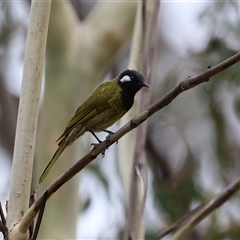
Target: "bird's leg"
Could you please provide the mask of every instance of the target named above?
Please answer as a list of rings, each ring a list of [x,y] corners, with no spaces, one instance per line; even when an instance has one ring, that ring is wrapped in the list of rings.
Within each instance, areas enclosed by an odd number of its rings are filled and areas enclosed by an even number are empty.
[[[94,132],[90,130],[89,132],[96,138],[99,143],[102,143],[102,141],[98,138]],[[95,143],[95,145],[96,145],[96,144]]]
[[[96,136],[96,135],[93,131],[89,131],[97,140],[99,143],[91,143],[91,147],[92,146],[95,148],[96,147],[101,143],[103,142]],[[105,155],[105,150],[101,153],[102,155],[102,159]]]
[[[99,130],[104,132],[108,133],[108,137],[107,135],[106,139],[108,142],[110,138],[112,134],[113,134],[115,133],[109,130],[98,128]],[[118,143],[117,141],[116,144]]]

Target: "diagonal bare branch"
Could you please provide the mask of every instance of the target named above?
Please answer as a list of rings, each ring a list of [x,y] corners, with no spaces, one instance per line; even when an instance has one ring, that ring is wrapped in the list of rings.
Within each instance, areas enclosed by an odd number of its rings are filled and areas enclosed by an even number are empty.
[[[130,121],[121,128],[107,139],[100,144],[77,162],[60,176],[46,189],[49,193],[48,198],[52,195],[63,185],[72,178],[86,166],[91,162],[100,154],[110,146],[119,140],[123,136],[138,126],[152,115],[169,104],[179,95],[185,91],[197,86],[198,85],[207,81],[212,77],[240,61],[240,52],[236,53],[236,54],[224,61],[194,77],[190,77],[180,83],[168,93],[150,106],[146,110]],[[33,205],[29,209],[24,216],[22,220],[19,224],[19,228],[22,232],[27,231],[29,225],[37,214],[43,202],[44,198],[44,193],[39,196],[39,197]]]
[[[173,240],[177,240],[184,239],[184,236],[194,229],[194,227],[204,219],[217,208],[223,204],[240,189],[240,177],[234,181],[234,182],[229,185],[223,190],[218,194],[214,196],[199,208],[196,209],[198,210],[194,212],[191,217],[187,219],[186,223],[175,233],[172,239]]]

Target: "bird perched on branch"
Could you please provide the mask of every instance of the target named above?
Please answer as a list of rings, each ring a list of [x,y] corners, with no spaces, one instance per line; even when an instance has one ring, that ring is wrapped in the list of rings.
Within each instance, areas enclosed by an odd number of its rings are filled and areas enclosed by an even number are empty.
[[[45,168],[39,180],[40,184],[44,179],[65,148],[72,144],[75,140],[88,131],[100,142],[101,142],[95,134],[94,132],[104,131],[108,133],[112,133],[106,129],[112,125],[124,115],[132,106],[134,102],[134,95],[143,87],[149,87],[144,81],[142,74],[134,70],[126,70],[112,80],[101,84],[77,110],[64,131],[57,141],[59,146],[52,158]]]

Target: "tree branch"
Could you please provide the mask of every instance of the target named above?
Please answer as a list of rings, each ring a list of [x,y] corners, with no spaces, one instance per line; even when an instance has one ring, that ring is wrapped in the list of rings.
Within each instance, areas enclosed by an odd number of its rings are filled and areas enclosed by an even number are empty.
[[[100,144],[72,166],[56,179],[46,190],[49,193],[48,198],[52,195],[63,185],[73,177],[86,166],[91,162],[100,154],[110,146],[117,141],[123,136],[138,126],[152,115],[172,102],[175,98],[183,92],[192,88],[204,82],[229,67],[240,61],[240,51],[238,53],[224,61],[194,77],[190,77],[182,82],[168,93],[156,102],[147,108],[147,110],[143,112],[134,118],[117,131],[107,139]],[[29,209],[24,216],[19,224],[19,229],[26,230],[34,218],[37,214],[40,208],[44,198],[44,193],[42,193],[33,205]]]
[[[240,177],[239,176],[234,182],[229,185],[222,191],[218,194],[214,196],[200,207],[197,208],[197,212],[196,209],[193,214],[187,220],[181,228],[176,232],[172,238],[172,240],[177,240],[184,239],[184,236],[190,232],[191,231],[192,231],[195,226],[204,219],[217,208],[223,204],[234,194],[240,189]]]
[[[33,0],[31,6],[27,39],[22,80],[22,86],[19,105],[17,125],[15,142],[13,160],[10,188],[7,219],[7,226],[9,230],[9,238],[14,239],[28,239],[27,229],[23,232],[19,232],[17,228],[17,224],[28,209],[29,207],[29,202],[33,163],[38,117],[39,102],[41,90],[44,61],[48,26],[51,4],[51,0],[40,2],[42,1]]]
[[[150,116],[159,110],[171,103],[179,94],[209,80],[210,78],[214,76],[240,61],[240,52],[239,52],[234,55],[226,60],[218,64],[217,65],[206,70],[200,74],[196,76],[187,78],[187,79],[179,83],[179,85],[177,86],[162,98],[148,108],[148,116]],[[146,114],[146,112],[145,112],[140,115],[142,115]]]
[[[131,171],[129,176],[130,178],[130,187],[127,211],[126,226],[125,228],[124,239],[144,239],[145,234],[144,225],[144,212],[147,194],[147,186],[148,188],[147,179],[147,164],[145,152],[145,146],[147,131],[147,120],[137,130],[136,136],[134,142],[137,143],[134,147],[133,162],[129,162],[130,158],[129,155],[126,159],[129,163],[125,164],[125,168],[129,168]],[[159,1],[151,2],[144,0],[142,0],[141,9],[141,25],[142,31],[139,32],[143,35],[141,36],[135,36],[142,39],[140,46],[141,46],[141,60],[143,74],[146,78],[146,82],[151,86],[151,74],[154,64],[154,51],[152,51],[156,45],[153,40],[154,39],[156,44],[157,22],[159,7]],[[149,105],[151,92],[146,89],[142,89],[139,104],[139,108],[138,112],[142,112]],[[149,69],[146,67],[149,61]],[[127,140],[125,144],[129,144]],[[120,162],[123,159],[119,159]]]
[[[140,217],[140,222],[142,223],[142,217],[139,214],[139,209],[143,199],[143,195],[138,193],[142,191],[135,192],[137,198],[133,199],[131,196],[134,194],[132,188],[132,176],[135,172],[134,161],[134,153],[136,149],[137,132],[132,130],[118,145],[118,163],[121,180],[124,192],[127,212],[126,216],[126,220],[124,234],[124,239],[135,238],[144,238],[144,229],[142,224],[140,228],[137,227],[137,221]],[[144,41],[143,24],[144,26],[142,12],[143,5],[143,1],[137,1],[137,9],[135,18],[133,34],[131,42],[131,46],[130,50],[128,66],[129,69],[134,69],[144,74],[142,66],[143,66],[144,50]],[[119,122],[119,125],[122,126],[140,112],[140,107],[142,96],[143,90],[137,94],[134,100],[134,104],[130,111],[123,116]],[[139,190],[141,187],[143,182],[141,177],[136,179],[135,184]],[[127,147],[128,151],[125,151]]]

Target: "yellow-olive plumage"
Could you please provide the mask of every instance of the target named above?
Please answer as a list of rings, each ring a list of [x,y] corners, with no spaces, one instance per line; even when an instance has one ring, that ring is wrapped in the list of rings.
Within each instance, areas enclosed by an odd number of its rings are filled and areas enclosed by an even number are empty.
[[[138,72],[134,70],[126,70],[118,76],[112,80],[104,83],[99,86],[79,108],[78,108],[73,117],[68,124],[65,130],[58,140],[59,142],[58,144],[59,146],[52,158],[48,164],[45,168],[39,180],[40,184],[44,179],[54,164],[62,153],[66,147],[73,143],[76,139],[82,135],[87,131],[91,132],[95,136],[94,132],[103,131],[112,125],[124,115],[132,106],[134,101],[134,97],[137,92],[143,87],[149,87],[144,81],[143,76]]]

